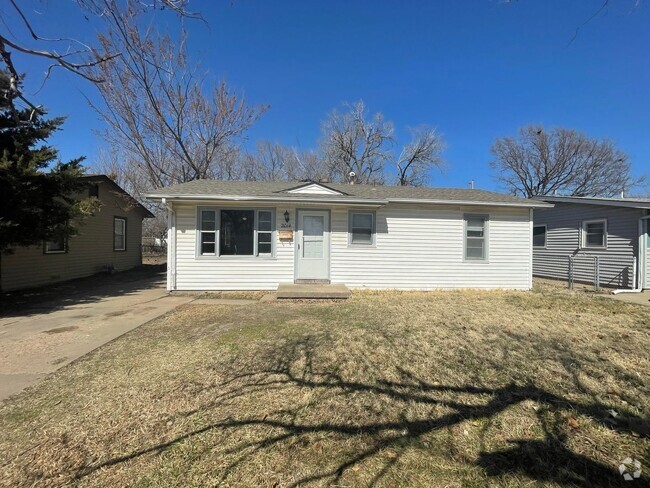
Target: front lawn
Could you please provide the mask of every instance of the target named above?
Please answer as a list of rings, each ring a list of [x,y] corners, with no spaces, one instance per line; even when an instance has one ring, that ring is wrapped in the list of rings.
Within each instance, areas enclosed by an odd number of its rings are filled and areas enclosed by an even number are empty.
[[[61,370],[0,408],[0,483],[9,486],[55,485],[144,486],[478,486],[640,486],[650,481],[650,309],[544,285],[533,292],[443,292],[427,293],[361,292],[342,303],[261,302],[249,306],[189,305],[143,326]],[[642,461],[643,478],[627,484],[617,470],[628,456]]]

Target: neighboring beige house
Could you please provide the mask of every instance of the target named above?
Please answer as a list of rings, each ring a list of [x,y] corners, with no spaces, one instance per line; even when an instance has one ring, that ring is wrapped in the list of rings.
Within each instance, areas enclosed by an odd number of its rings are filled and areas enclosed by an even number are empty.
[[[466,288],[526,290],[532,288],[532,239],[533,209],[553,206],[546,203],[482,190],[327,184],[312,182],[255,182],[199,180],[153,191],[146,197],[168,208],[168,290],[274,290],[279,284],[321,282],[346,285],[351,288],[420,290]]]
[[[84,220],[76,235],[60,242],[44,242],[41,246],[23,247],[14,249],[12,254],[2,256],[0,263],[0,290],[8,291],[45,285],[53,283],[92,275],[104,271],[122,271],[141,265],[141,247],[142,219],[154,217],[149,211],[136,201],[125,191],[105,175],[89,175],[82,177],[88,184],[89,195],[98,197],[102,204],[100,210],[94,215]]]

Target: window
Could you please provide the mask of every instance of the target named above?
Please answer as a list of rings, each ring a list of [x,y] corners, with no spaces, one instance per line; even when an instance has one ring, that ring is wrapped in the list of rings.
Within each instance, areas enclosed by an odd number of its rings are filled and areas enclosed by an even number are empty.
[[[464,258],[467,260],[487,260],[487,227],[488,217],[484,215],[465,215],[465,243]]]
[[[370,245],[374,244],[375,228],[375,212],[350,212],[349,217],[349,224],[350,244],[359,245]]]
[[[199,231],[198,254],[202,256],[273,256],[273,242],[274,214],[273,210],[233,209],[199,209]]]
[[[220,255],[254,255],[254,210],[233,210],[220,210],[220,234],[219,247]]]
[[[65,253],[67,249],[66,248],[66,238],[63,236],[50,241],[45,241],[44,246],[44,251],[46,254]]]
[[[583,221],[582,230],[582,248],[605,248],[607,244],[607,223],[605,219],[601,220]]]
[[[216,255],[216,212],[212,210],[200,210],[200,255]]]
[[[114,217],[114,240],[113,251],[126,251],[126,219],[119,217]]]
[[[89,198],[95,197],[98,198],[99,196],[99,185],[97,184],[91,184],[88,189],[88,192]]]
[[[547,225],[538,225],[533,227],[533,247],[539,247],[546,248],[546,243]]]
[[[272,242],[273,220],[273,212],[266,210],[260,210],[256,212],[258,216],[257,223],[257,255],[272,255]]]

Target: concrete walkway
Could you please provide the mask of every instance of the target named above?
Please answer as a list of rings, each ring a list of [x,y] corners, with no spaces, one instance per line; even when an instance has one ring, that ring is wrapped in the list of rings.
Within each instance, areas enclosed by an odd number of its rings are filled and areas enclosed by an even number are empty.
[[[614,295],[613,294],[605,295],[609,298],[615,299],[616,300],[634,304],[642,305],[650,307],[650,290],[646,290],[638,293],[622,293]]]
[[[350,290],[343,284],[319,284],[321,283],[307,284],[280,283],[277,289],[277,299],[348,299],[351,295]]]
[[[194,297],[168,296],[164,286],[164,276],[159,275],[127,283],[113,283],[95,288],[87,293],[81,293],[55,301],[46,302],[25,310],[12,312],[0,318],[0,401],[34,384],[46,375],[144,323],[172,310],[178,306],[192,301]]]

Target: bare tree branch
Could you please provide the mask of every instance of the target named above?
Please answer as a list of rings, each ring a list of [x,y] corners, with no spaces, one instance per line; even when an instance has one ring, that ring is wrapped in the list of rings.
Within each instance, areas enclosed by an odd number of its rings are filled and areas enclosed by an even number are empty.
[[[628,191],[643,180],[632,177],[628,156],[608,140],[591,139],[585,135],[572,129],[556,128],[546,131],[542,126],[528,126],[521,129],[517,138],[507,137],[496,140],[491,149],[494,159],[490,164],[497,174],[497,178],[512,192],[528,197],[553,194],[557,192],[577,196],[612,196]]]
[[[331,112],[322,126],[321,150],[326,161],[329,166],[329,172],[335,180],[347,181],[350,172],[355,172],[355,180],[360,183],[378,182],[383,184],[384,178],[384,166],[391,158],[390,147],[393,142],[393,123],[384,120],[382,113],[376,113],[371,119],[367,119],[367,112],[363,101],[359,101],[352,105],[347,105],[348,111],[342,115],[336,111]]]
[[[410,130],[412,137],[411,142],[404,146],[397,160],[397,183],[401,186],[417,186],[425,184],[429,178],[430,169],[442,166],[442,152],[445,146],[442,136],[436,132],[436,129],[425,127],[420,127],[415,129]]]

